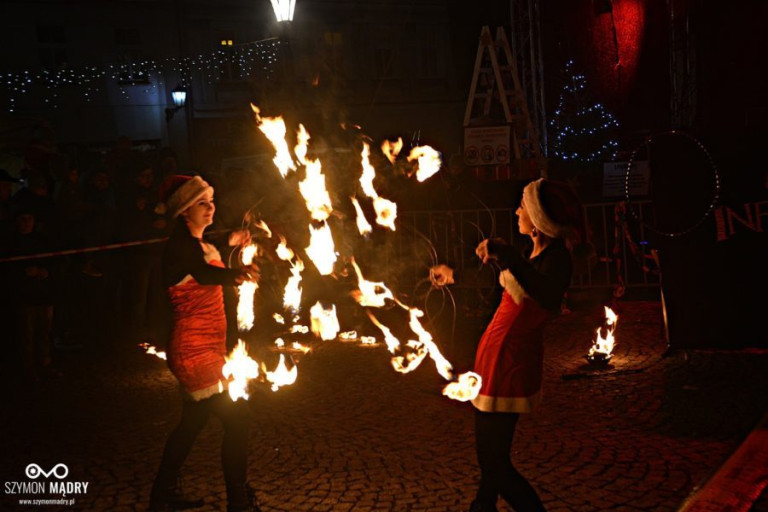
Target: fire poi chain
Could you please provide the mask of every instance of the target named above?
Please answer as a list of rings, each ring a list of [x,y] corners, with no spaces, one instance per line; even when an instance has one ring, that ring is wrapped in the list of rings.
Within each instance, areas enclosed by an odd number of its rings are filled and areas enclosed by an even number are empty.
[[[299,124],[294,148],[295,162],[290,153],[286,127],[282,117],[261,117],[259,108],[251,104],[259,128],[275,149],[274,163],[283,178],[304,166],[305,179],[297,184],[312,220],[309,225],[310,241],[304,251],[322,276],[332,275],[337,259],[331,228],[327,221],[333,210],[320,159],[307,159],[309,134],[303,125]],[[351,293],[357,303],[363,308],[382,308],[390,301],[407,311],[410,319],[409,326],[418,339],[411,339],[404,344],[367,309],[367,314],[375,326],[382,332],[394,369],[401,374],[415,370],[428,355],[432,359],[439,374],[450,382],[443,388],[443,394],[455,400],[468,401],[477,396],[481,386],[481,377],[473,372],[455,375],[452,366],[441,353],[431,334],[421,324],[422,311],[402,303],[384,283],[366,280],[355,259],[351,256],[350,261],[356,275],[359,288]],[[267,371],[265,365],[248,356],[245,344],[241,339],[226,360],[221,372],[226,381],[220,383],[222,391],[226,385],[232,400],[249,398],[247,387],[250,380],[261,379],[270,383],[273,391],[296,382],[297,365],[288,368],[283,352],[275,370]],[[297,325],[302,293],[301,282],[305,264],[287,245],[284,237],[279,235],[280,242],[275,249],[277,257],[289,263],[291,274],[285,286],[282,307],[293,317],[290,332],[308,332],[306,326]],[[373,184],[377,172],[370,162],[370,146],[364,142],[361,157],[362,172],[359,182],[363,195],[371,200],[377,225],[392,231],[396,230],[397,204],[378,194]],[[339,334],[340,328],[335,306],[325,307],[319,301],[310,310],[312,332],[321,340],[356,339],[356,333],[350,332]],[[413,147],[406,160],[415,163],[413,174],[422,183],[441,168],[440,153],[428,146]],[[245,282],[238,287],[239,296],[237,312],[239,330],[249,331],[254,323],[253,300],[258,284]],[[356,212],[356,222],[360,235],[366,237],[374,230],[355,196],[349,198]],[[384,141],[381,150],[393,165],[403,146],[402,138],[394,142]],[[241,261],[247,266],[258,253],[257,245],[250,245],[241,252]],[[295,341],[288,350],[283,339],[274,341],[279,349],[305,353],[311,350]],[[146,344],[141,344],[148,353],[164,358],[165,354]],[[271,238],[272,232],[262,219],[256,226]],[[285,317],[277,312],[272,316],[279,324],[285,324]],[[367,345],[375,343],[375,339],[364,337]]]

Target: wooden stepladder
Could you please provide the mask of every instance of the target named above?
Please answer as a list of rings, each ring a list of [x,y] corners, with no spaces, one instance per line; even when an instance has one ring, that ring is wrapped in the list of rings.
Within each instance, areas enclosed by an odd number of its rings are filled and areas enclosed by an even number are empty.
[[[529,114],[526,98],[520,82],[516,63],[503,28],[498,27],[495,40],[491,36],[490,28],[486,26],[482,30],[464,119],[465,139],[465,164],[470,165],[510,165],[517,178],[530,178],[545,174],[545,161],[539,143],[540,139]],[[506,152],[503,138],[508,138]]]

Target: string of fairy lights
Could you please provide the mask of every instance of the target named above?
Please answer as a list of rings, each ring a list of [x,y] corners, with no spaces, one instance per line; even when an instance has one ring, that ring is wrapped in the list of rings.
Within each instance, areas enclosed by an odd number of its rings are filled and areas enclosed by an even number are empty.
[[[574,64],[571,59],[566,65],[565,74],[571,78],[565,85],[559,97],[558,105],[549,124],[553,134],[551,147],[555,157],[567,161],[590,162],[614,159],[618,147],[618,141],[611,136],[613,131],[619,127],[617,119],[600,102],[587,106],[582,105],[586,102],[586,77],[582,74],[576,74],[573,70]]]
[[[180,76],[181,85],[186,86],[191,84],[193,73],[198,73],[209,84],[217,82],[224,76],[244,80],[259,77],[269,79],[272,75],[280,53],[280,43],[276,38],[236,45],[226,45],[222,48],[207,54],[185,57],[170,57],[162,59],[144,59],[128,62],[57,69],[53,70],[43,69],[36,71],[28,69],[16,71],[0,71],[0,88],[7,99],[8,112],[16,111],[22,98],[37,89],[44,91],[43,103],[51,108],[58,108],[62,90],[79,89],[84,100],[89,103],[95,100],[99,92],[106,89],[108,80],[115,82],[123,99],[128,100],[134,92],[151,93],[164,84],[164,76]]]

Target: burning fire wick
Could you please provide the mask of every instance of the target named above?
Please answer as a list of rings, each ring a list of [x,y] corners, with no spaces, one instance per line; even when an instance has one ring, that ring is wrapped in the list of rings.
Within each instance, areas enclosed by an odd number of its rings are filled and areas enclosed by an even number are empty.
[[[150,355],[154,355],[160,359],[167,360],[166,351],[157,351],[156,347],[147,343],[140,343],[138,346],[143,349],[144,349],[146,354]]]
[[[605,328],[606,336],[602,337],[603,327],[596,328],[596,339],[593,344],[588,353],[585,357],[589,363],[595,366],[606,366],[612,358],[612,353],[615,345],[615,341],[613,333],[616,327],[618,317],[611,308],[605,306]]]

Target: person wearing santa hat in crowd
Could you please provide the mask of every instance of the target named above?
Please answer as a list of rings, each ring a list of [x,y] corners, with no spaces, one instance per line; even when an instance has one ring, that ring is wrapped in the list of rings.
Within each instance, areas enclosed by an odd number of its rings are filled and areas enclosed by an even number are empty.
[[[516,424],[520,414],[531,412],[541,397],[543,362],[543,328],[558,310],[571,280],[572,265],[569,244],[576,241],[583,232],[583,215],[579,199],[569,186],[561,182],[539,179],[524,187],[522,201],[516,211],[520,233],[530,237],[532,244],[521,251],[496,238],[483,240],[476,249],[476,253],[483,263],[495,262],[501,269],[499,280],[504,290],[500,304],[480,340],[476,355],[474,371],[482,377],[482,386],[478,395],[472,402],[476,409],[476,450],[481,473],[480,486],[469,512],[495,512],[499,495],[518,512],[543,511],[544,506],[530,483],[516,470],[509,456]]]
[[[254,496],[246,481],[248,443],[248,409],[245,401],[233,401],[221,388],[226,381],[222,374],[226,351],[226,321],[222,286],[233,285],[258,278],[256,265],[235,269],[227,269],[217,248],[203,240],[204,230],[212,224],[215,210],[214,189],[199,176],[175,176],[166,179],[159,192],[168,217],[178,220],[164,250],[162,265],[163,280],[173,309],[173,328],[166,352],[169,367],[180,384],[183,400],[180,422],[167,439],[159,469],[150,494],[150,512],[200,507],[204,501],[185,496],[179,485],[180,470],[197,436],[211,415],[220,418],[224,429],[221,456],[227,494],[228,512],[258,511]],[[248,231],[235,231],[230,236],[230,245],[244,245],[250,242]]]

